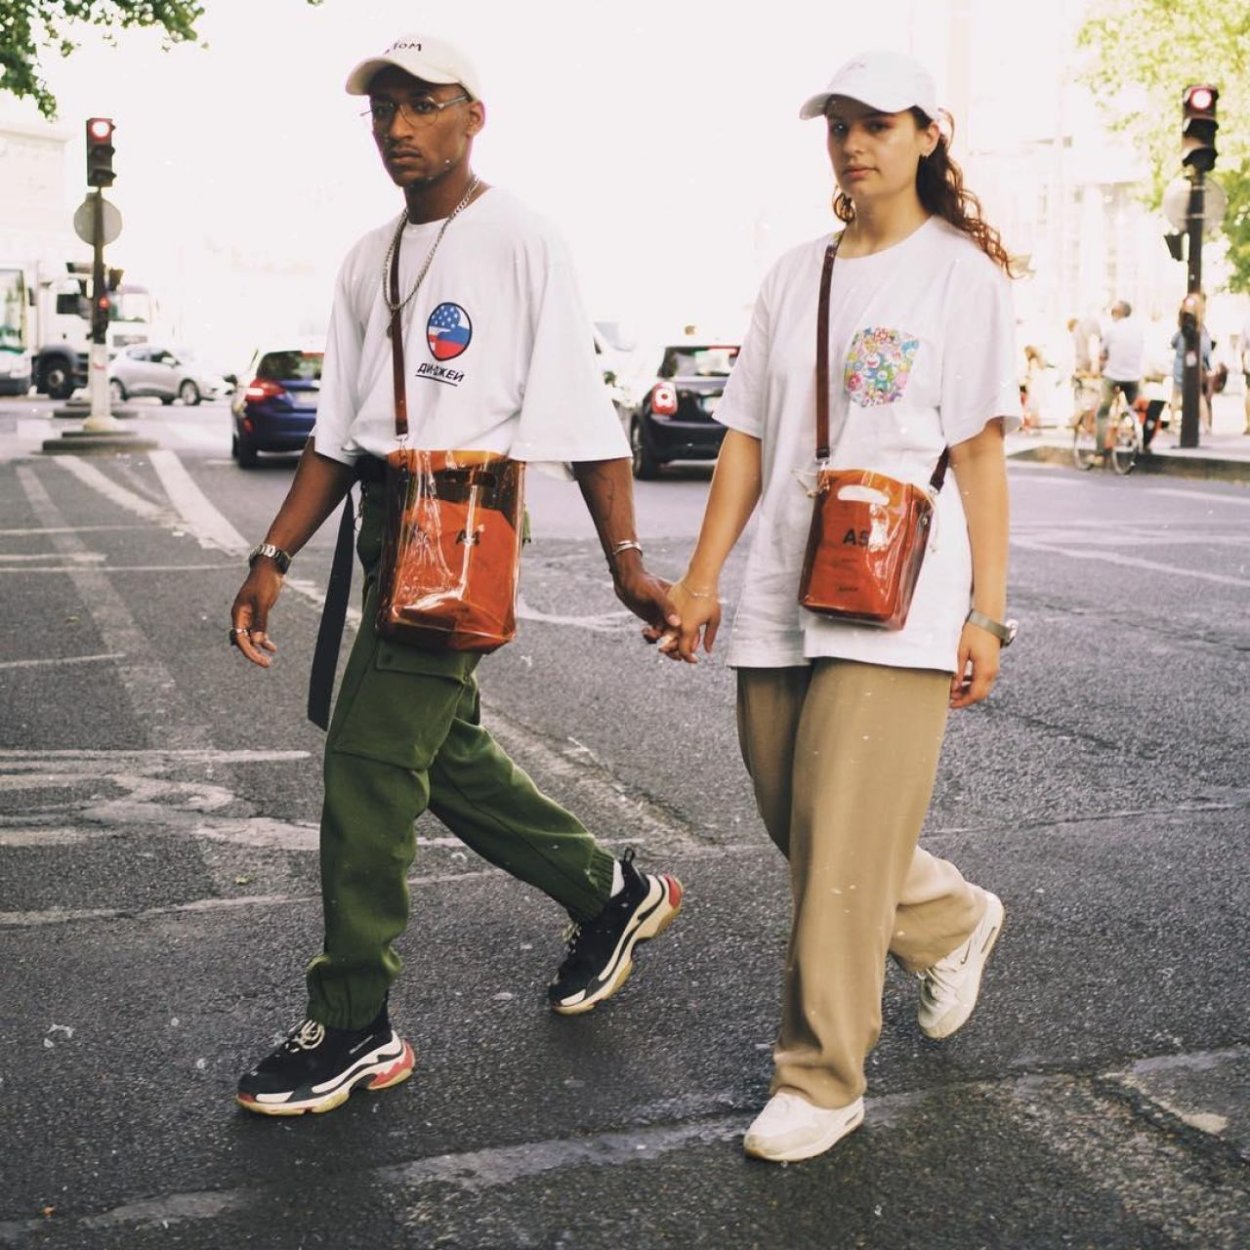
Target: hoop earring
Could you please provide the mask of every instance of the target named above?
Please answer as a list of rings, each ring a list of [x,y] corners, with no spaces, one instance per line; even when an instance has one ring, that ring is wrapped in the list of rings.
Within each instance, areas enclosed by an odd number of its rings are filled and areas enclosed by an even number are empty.
[[[840,191],[834,196],[833,209],[835,216],[846,224],[850,224],[855,219],[855,209],[852,199],[844,193]]]

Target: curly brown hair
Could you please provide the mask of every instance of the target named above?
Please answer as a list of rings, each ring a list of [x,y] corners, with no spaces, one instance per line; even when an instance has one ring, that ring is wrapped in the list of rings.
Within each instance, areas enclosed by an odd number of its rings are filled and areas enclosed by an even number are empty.
[[[985,254],[1009,275],[1013,275],[1013,261],[1003,244],[999,232],[983,218],[981,204],[977,196],[965,188],[961,167],[950,157],[948,132],[952,125],[948,114],[947,124],[933,152],[919,161],[916,177],[916,189],[922,205],[926,211],[941,218],[971,238]],[[849,225],[856,218],[853,200],[839,190],[833,204],[835,215]],[[909,110],[919,129],[926,129],[934,120],[917,106]]]

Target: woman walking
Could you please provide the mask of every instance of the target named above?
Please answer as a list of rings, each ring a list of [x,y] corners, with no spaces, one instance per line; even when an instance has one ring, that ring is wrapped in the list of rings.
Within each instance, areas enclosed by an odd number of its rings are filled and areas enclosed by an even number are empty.
[[[710,652],[720,622],[717,578],[752,512],[758,514],[727,662],[737,670],[739,739],[764,824],[791,867],[793,915],[771,1099],[745,1135],[746,1153],[776,1162],[803,1159],[827,1150],[863,1121],[864,1061],[878,1038],[886,954],[920,977],[919,1026],[929,1038],[947,1038],[966,1022],[976,1002],[983,968],[1004,921],[999,899],[917,845],[931,797],[948,708],[965,708],[987,697],[1015,625],[1005,620],[1008,512],[1003,433],[1020,422],[1007,255],[950,158],[929,73],[908,57],[876,51],[853,58],[801,109],[801,117],[825,119],[842,229],[831,279],[828,340],[833,467],[867,468],[924,486],[947,447],[955,484],[938,493],[933,535],[906,624],[895,633],[802,611],[796,599],[810,518],[816,402],[814,365],[819,283],[829,235],[790,250],[767,275],[717,416],[727,427],[696,549],[671,595],[683,622],[659,641],[672,658],[695,662],[699,641]]]

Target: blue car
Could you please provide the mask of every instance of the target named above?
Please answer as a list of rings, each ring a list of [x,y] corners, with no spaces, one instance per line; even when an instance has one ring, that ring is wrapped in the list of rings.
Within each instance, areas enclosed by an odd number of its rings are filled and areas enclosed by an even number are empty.
[[[281,348],[258,351],[235,392],[231,405],[233,421],[232,454],[241,467],[255,467],[260,452],[301,452],[315,423],[324,353],[320,348]]]

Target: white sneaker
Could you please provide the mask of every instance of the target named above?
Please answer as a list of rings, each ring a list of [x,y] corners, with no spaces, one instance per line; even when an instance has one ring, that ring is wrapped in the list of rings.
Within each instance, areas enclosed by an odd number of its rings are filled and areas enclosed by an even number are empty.
[[[799,1095],[784,1091],[774,1095],[746,1132],[743,1144],[745,1153],[756,1158],[777,1162],[797,1161],[823,1153],[863,1122],[864,1106],[862,1097],[844,1108],[826,1109],[817,1107]]]
[[[939,1040],[949,1037],[966,1023],[977,1002],[983,970],[1004,924],[1004,906],[997,896],[987,891],[987,908],[969,939],[934,965],[917,975],[922,982],[918,1019],[921,1030],[928,1037]]]

